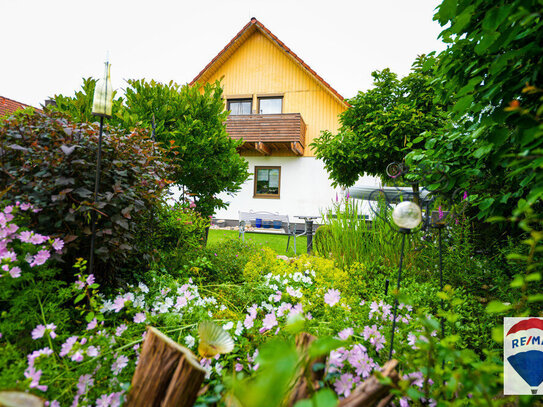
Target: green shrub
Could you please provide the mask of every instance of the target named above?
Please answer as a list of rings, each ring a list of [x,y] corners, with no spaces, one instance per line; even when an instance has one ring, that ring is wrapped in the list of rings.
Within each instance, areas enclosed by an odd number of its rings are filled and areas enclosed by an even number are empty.
[[[44,209],[31,219],[38,232],[64,239],[66,243],[65,266],[70,267],[78,256],[88,258],[91,229],[90,220],[93,212],[97,215],[96,254],[96,271],[103,276],[114,277],[118,267],[131,258],[147,256],[134,245],[138,221],[160,197],[167,184],[165,177],[168,164],[161,158],[162,149],[157,147],[140,129],[128,134],[109,128],[104,133],[102,144],[102,162],[100,192],[94,205],[93,200],[96,169],[98,127],[93,124],[72,124],[67,117],[57,113],[24,112],[10,117],[0,123],[0,150],[3,170],[0,174],[0,191],[4,191],[6,198],[12,201],[27,201]]]

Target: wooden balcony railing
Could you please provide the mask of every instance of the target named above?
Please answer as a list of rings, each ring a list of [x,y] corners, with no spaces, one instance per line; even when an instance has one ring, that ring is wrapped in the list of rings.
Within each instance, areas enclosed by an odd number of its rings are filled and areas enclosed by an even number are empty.
[[[233,115],[229,116],[226,123],[226,130],[232,138],[245,140],[241,150],[253,150],[265,155],[269,155],[276,151],[284,151],[288,150],[297,155],[303,155],[305,146],[305,141],[306,125],[302,118],[300,113],[288,113],[286,114]]]

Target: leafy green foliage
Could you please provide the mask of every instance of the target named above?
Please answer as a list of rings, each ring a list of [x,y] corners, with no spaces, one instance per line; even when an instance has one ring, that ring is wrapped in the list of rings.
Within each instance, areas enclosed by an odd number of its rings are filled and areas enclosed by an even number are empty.
[[[434,103],[435,87],[432,83],[435,60],[432,56],[420,56],[415,62],[409,75],[399,81],[396,74],[387,69],[372,72],[375,87],[366,92],[362,92],[348,101],[351,105],[340,117],[341,128],[337,135],[325,131],[311,144],[316,152],[316,156],[324,161],[326,169],[335,184],[350,186],[363,174],[386,176],[386,166],[392,162],[403,162],[405,154],[413,148],[421,146],[424,140],[421,134],[427,131],[432,131],[442,128],[444,121],[443,104]]]
[[[124,98],[114,99],[113,116],[108,122],[118,125],[127,130],[143,127],[151,131],[154,122],[156,139],[172,149],[167,156],[175,162],[176,168],[170,176],[174,183],[196,197],[198,206],[197,210],[205,217],[211,216],[217,208],[224,208],[227,204],[217,196],[222,192],[232,194],[238,191],[248,176],[248,164],[237,152],[236,148],[240,146],[243,141],[231,139],[226,132],[225,123],[228,112],[224,108],[220,83],[191,86],[185,85],[181,86],[171,81],[167,84],[152,81],[138,80],[129,80]],[[82,91],[76,92],[75,97],[55,96],[56,109],[69,114],[77,121],[84,122],[94,121],[90,113],[96,80],[89,78],[84,80]]]
[[[160,200],[167,183],[165,178],[168,168],[167,160],[162,156],[162,151],[141,130],[128,134],[113,128],[105,131],[102,142],[102,166],[99,193],[95,204],[93,195],[96,170],[96,159],[99,131],[95,125],[71,123],[64,115],[52,112],[47,113],[31,112],[12,116],[0,124],[0,148],[2,152],[2,171],[0,175],[0,190],[5,191],[5,197],[13,201],[30,202],[44,209],[33,218],[38,232],[64,239],[68,250],[66,257],[67,274],[77,257],[88,257],[91,231],[90,220],[93,212],[97,215],[96,266],[101,275],[114,276],[116,267],[121,265],[138,252],[135,241],[138,219],[156,202]]]
[[[447,171],[447,183],[439,182],[444,190],[453,191],[459,187],[470,192],[470,202],[477,205],[479,220],[496,215],[508,216],[518,203],[520,209],[534,205],[540,208],[543,194],[543,129],[541,118],[543,111],[541,83],[542,77],[543,34],[541,30],[541,4],[536,1],[513,0],[493,2],[478,0],[447,1],[442,3],[435,17],[443,27],[450,25],[440,35],[449,46],[440,55],[436,84],[442,100],[457,100],[450,112],[452,126],[444,132],[433,132],[427,138],[424,148],[412,153],[409,158],[412,163],[423,162],[429,166],[442,165]]]
[[[126,109],[122,114],[122,118],[125,123],[143,125],[150,128],[154,116],[157,140],[166,144],[171,143],[173,147],[171,155],[179,166],[173,178],[177,186],[183,186],[198,198],[197,209],[203,216],[211,216],[217,208],[224,208],[227,204],[216,196],[221,192],[236,193],[248,176],[246,161],[235,150],[243,141],[231,139],[226,132],[225,123],[228,112],[224,108],[220,83],[207,84],[202,88],[198,86],[180,86],[174,83],[164,84],[139,80],[128,80],[129,86],[126,91]]]

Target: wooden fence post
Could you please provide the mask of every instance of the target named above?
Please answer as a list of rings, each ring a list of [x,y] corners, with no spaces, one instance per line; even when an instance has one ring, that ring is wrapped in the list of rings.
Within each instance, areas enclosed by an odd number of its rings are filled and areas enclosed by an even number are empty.
[[[194,403],[206,373],[190,350],[180,345],[153,327],[148,327],[147,332],[142,348],[138,365],[134,374],[125,406],[130,407],[191,407]]]

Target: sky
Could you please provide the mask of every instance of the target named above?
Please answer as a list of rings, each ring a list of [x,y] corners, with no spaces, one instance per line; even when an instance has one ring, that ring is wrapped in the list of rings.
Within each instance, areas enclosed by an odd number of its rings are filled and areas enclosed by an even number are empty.
[[[172,81],[182,84],[191,81],[254,16],[344,97],[349,98],[372,87],[371,71],[388,68],[402,76],[407,75],[417,55],[442,50],[446,47],[438,38],[441,28],[432,18],[439,0],[192,0],[92,0],[0,0],[0,25],[3,33],[0,84],[0,95],[39,108],[49,97],[59,94],[70,96],[81,87],[83,77],[102,77],[105,58],[109,54],[113,87],[121,92],[126,85],[126,79],[152,79],[162,82]]]

